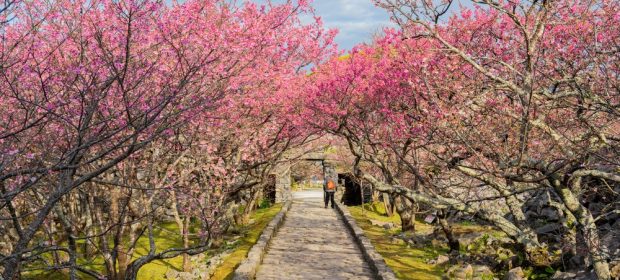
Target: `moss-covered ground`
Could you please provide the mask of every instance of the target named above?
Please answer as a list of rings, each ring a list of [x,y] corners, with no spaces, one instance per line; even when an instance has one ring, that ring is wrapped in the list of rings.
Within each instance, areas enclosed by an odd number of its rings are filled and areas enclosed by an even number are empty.
[[[400,218],[397,213],[389,217],[386,214],[383,204],[379,202],[365,204],[364,206],[352,206],[348,207],[352,215],[376,248],[399,279],[442,279],[449,264],[439,265],[429,264],[429,260],[436,259],[440,254],[444,255],[448,253],[447,245],[442,242],[431,242],[425,245],[411,245],[396,237],[401,233],[400,227],[401,223]],[[473,233],[478,233],[484,236],[492,236],[496,238],[504,238],[505,234],[489,226],[480,225],[469,221],[452,224],[453,233],[458,237]],[[415,221],[415,235],[433,235],[433,226],[420,220]],[[466,255],[479,254],[485,254],[480,250],[481,246],[479,241],[469,246],[462,246],[460,254]],[[373,224],[372,220],[382,222],[391,222],[396,226],[391,229],[386,229],[377,223]],[[439,239],[431,236],[430,239]]]
[[[375,203],[373,204],[366,204],[363,213],[361,206],[352,206],[348,208],[358,224],[364,231],[366,235],[371,241],[378,253],[382,255],[388,265],[395,273],[399,279],[409,279],[413,280],[424,279],[440,279],[444,272],[444,267],[431,264],[427,264],[428,260],[434,259],[440,254],[446,254],[447,248],[443,247],[411,247],[400,239],[394,238],[394,235],[399,233],[400,218],[397,213],[388,218],[381,203]],[[416,220],[416,231],[420,233],[428,233],[432,232],[432,226]],[[371,220],[394,223],[397,227],[389,230],[377,225],[372,225]]]
[[[205,252],[205,259],[226,249],[232,249],[233,251],[217,269],[213,279],[230,279],[234,270],[245,257],[252,246],[256,242],[262,231],[269,222],[280,210],[282,206],[280,203],[267,208],[258,210],[250,216],[254,223],[237,228],[237,232],[243,236],[233,246],[223,247]],[[142,267],[139,272],[138,279],[143,280],[150,280],[163,279],[167,271],[172,269],[180,271],[182,267],[182,255],[174,258],[154,261]],[[166,222],[158,225],[155,229],[154,234],[156,247],[160,250],[162,249],[182,246],[182,240],[179,234],[177,223],[171,222]],[[49,279],[69,279],[66,271],[53,271],[33,270],[22,273],[22,279],[40,280]],[[88,268],[97,271],[104,271],[103,259],[99,256],[90,260],[78,259],[79,263]],[[134,259],[147,254],[149,247],[148,237],[144,236],[137,241],[134,255]],[[78,272],[78,276],[82,279],[89,279],[90,277],[84,274]],[[225,239],[230,238],[230,236],[226,236]],[[51,255],[46,257],[51,259]]]
[[[248,226],[245,226],[242,231],[244,235],[231,254],[226,257],[222,263],[216,270],[211,279],[215,280],[226,279],[232,279],[233,272],[246,257],[250,249],[257,241],[263,230],[267,225],[280,210],[282,206],[281,204],[277,204],[269,208],[257,210],[255,214],[253,215],[254,223]]]

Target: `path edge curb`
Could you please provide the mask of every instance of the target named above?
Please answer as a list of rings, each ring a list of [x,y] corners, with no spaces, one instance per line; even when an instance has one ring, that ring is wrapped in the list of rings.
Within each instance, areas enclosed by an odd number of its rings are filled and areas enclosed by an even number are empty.
[[[247,256],[235,270],[233,274],[233,280],[249,280],[254,279],[258,268],[261,263],[269,245],[272,239],[281,225],[283,224],[286,214],[292,205],[292,201],[290,200],[285,202],[282,208],[263,230],[259,238],[249,251]]]
[[[383,258],[375,249],[370,240],[365,235],[362,229],[358,226],[347,207],[341,203],[336,203],[337,212],[342,216],[346,226],[353,236],[355,242],[359,247],[365,260],[369,263],[370,267],[376,275],[375,275],[378,280],[395,280],[397,279],[392,269],[388,266]]]

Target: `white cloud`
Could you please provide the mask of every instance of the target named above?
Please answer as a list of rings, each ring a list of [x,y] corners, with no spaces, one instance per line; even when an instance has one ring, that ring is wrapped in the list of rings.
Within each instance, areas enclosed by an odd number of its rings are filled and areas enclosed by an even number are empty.
[[[317,15],[321,16],[327,28],[336,28],[340,30],[339,34],[336,39],[336,41],[341,49],[349,49],[359,43],[371,41],[373,34],[381,32],[384,27],[395,27],[395,24],[390,21],[388,13],[382,9],[377,7],[369,0],[314,0],[313,5],[315,7]]]
[[[354,45],[365,42],[367,43],[371,42],[373,34],[377,33],[382,31],[384,27],[396,27],[396,25],[390,21],[388,13],[384,10],[375,6],[371,0],[313,0],[312,5],[315,9],[317,15],[321,17],[326,28],[332,28],[339,29],[339,33],[336,38],[336,42],[342,50],[351,49]],[[264,3],[264,0],[254,0],[254,2],[260,3]],[[271,0],[275,3],[283,0]],[[309,17],[304,20],[311,20]]]

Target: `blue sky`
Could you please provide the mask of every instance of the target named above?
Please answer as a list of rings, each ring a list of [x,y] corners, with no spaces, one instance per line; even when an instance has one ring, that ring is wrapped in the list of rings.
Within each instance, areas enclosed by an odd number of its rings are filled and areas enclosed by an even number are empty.
[[[383,28],[388,26],[395,27],[395,25],[390,21],[388,13],[384,10],[375,6],[370,0],[313,0],[313,6],[316,10],[317,15],[321,17],[326,28],[334,28],[339,29],[339,33],[336,39],[340,49],[350,49],[355,45],[362,42],[371,42],[373,34],[382,32]]]
[[[371,0],[311,0],[312,5],[315,9],[316,15],[321,17],[326,28],[334,28],[340,31],[336,38],[336,42],[341,50],[347,50],[359,43],[372,41],[373,34],[381,32],[384,27],[396,27],[396,25],[390,21],[388,13],[384,10],[375,6]],[[247,0],[261,4],[266,2],[266,0]],[[270,0],[274,3],[282,3],[286,0]]]
[[[395,23],[391,22],[389,14],[384,10],[375,6],[371,0],[311,0],[317,15],[321,17],[326,28],[334,28],[340,30],[336,38],[336,42],[341,50],[349,50],[355,45],[363,42],[370,43],[374,34],[381,33],[384,27],[397,27]],[[462,4],[465,7],[472,7],[471,1],[456,0],[450,8],[449,14],[459,11]],[[265,3],[267,0],[247,0],[259,3]],[[287,0],[270,0],[274,3],[281,3]]]

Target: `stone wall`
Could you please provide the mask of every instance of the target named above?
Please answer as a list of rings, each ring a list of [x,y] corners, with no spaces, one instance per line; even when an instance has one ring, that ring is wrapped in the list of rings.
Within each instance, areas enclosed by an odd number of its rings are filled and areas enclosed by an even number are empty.
[[[338,181],[338,175],[336,171],[335,165],[331,163],[327,162],[323,162],[323,168],[324,176],[325,180],[330,179],[337,183]]]
[[[273,174],[275,175],[275,187],[276,191],[275,198],[276,203],[286,202],[292,199],[292,195],[291,186],[292,182],[291,175],[291,168],[290,164],[288,165],[283,165],[279,166]],[[338,174],[336,169],[336,165],[332,163],[324,161],[323,163],[323,171],[325,179],[332,179],[333,181],[338,183]],[[340,194],[343,190],[340,187],[338,191]]]
[[[286,214],[291,207],[292,201],[289,200],[280,211],[266,227],[261,234],[257,242],[250,250],[247,257],[235,270],[233,276],[233,280],[249,280],[254,279],[259,265],[260,265],[266,252],[268,246],[272,239],[275,235],[279,227],[283,224]]]
[[[291,200],[292,196],[291,189],[291,184],[290,167],[288,168],[283,168],[279,173],[275,174],[276,176],[275,189],[276,187],[276,203],[285,202]]]

